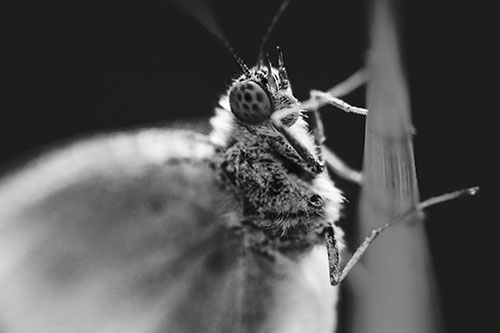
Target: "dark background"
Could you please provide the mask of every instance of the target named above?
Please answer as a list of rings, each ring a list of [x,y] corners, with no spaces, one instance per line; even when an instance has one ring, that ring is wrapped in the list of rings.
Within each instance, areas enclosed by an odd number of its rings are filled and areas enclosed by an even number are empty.
[[[174,120],[206,118],[210,116],[219,96],[238,72],[238,66],[223,46],[198,22],[165,1],[107,1],[8,1],[5,49],[7,57],[2,63],[3,96],[1,100],[2,120],[0,124],[0,165],[4,169],[35,156],[48,147],[99,132],[157,125]],[[493,179],[498,168],[493,167],[493,158],[498,152],[496,117],[499,110],[498,68],[500,35],[499,7],[493,0],[487,3],[444,0],[407,2],[400,10],[404,59],[408,76],[416,135],[415,140],[417,169],[422,198],[467,186],[480,185],[483,190],[477,197],[444,204],[429,211],[427,227],[447,329],[451,332],[468,332],[494,329],[499,299],[499,275],[496,271],[500,249],[498,212],[493,209]],[[326,89],[341,81],[363,65],[366,55],[368,10],[365,1],[295,1],[291,3],[270,38],[267,49],[273,56],[276,43],[282,47],[296,96],[300,99],[307,99],[309,88]],[[267,0],[250,1],[212,0],[210,6],[215,20],[228,40],[247,63],[253,66],[261,38],[280,2]],[[326,107],[324,114],[329,146],[353,166],[361,168],[363,146],[364,118]],[[364,106],[364,88],[346,98],[352,105]],[[354,199],[358,191],[348,187],[346,195]]]

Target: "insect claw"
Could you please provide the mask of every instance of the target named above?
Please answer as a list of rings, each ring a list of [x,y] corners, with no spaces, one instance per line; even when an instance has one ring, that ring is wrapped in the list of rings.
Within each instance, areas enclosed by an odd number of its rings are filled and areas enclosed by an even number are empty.
[[[338,279],[336,279],[334,275],[330,275],[330,282],[331,286],[337,286],[339,284]]]

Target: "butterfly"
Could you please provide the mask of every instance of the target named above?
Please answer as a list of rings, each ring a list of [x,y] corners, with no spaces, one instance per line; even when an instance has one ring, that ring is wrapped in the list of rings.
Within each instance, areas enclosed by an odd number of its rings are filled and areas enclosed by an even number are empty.
[[[336,225],[343,200],[342,195],[331,180],[325,167],[323,141],[319,117],[314,112],[307,115],[318,123],[308,128],[304,113],[291,88],[282,54],[278,51],[278,67],[266,60],[251,69],[242,63],[242,72],[222,98],[211,122],[213,129],[209,136],[192,131],[166,128],[98,136],[49,153],[3,180],[0,186],[0,330],[8,332],[285,332],[331,332],[336,325],[333,310],[339,289],[330,285],[340,281],[340,259],[343,231]]]

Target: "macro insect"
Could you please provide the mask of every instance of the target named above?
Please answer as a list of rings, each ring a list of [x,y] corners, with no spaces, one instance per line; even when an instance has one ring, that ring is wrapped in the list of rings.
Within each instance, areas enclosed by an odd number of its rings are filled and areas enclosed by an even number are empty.
[[[307,112],[293,95],[282,52],[278,49],[277,66],[262,57],[256,67],[250,69],[237,57],[242,73],[222,98],[211,123],[214,130],[207,136],[189,130],[155,129],[102,136],[77,143],[44,156],[3,180],[0,188],[0,331],[12,332],[331,332],[337,323],[332,311],[337,299],[337,285],[345,277],[367,245],[342,270],[340,256],[343,232],[336,224],[343,200],[340,190],[335,187],[326,168],[330,154],[324,147],[324,136],[319,115],[313,110]],[[317,93],[318,98],[340,104],[334,97]]]
[[[272,112],[298,104],[292,93],[280,52],[278,70],[269,65],[249,70],[245,66],[243,75],[234,82],[212,121],[214,129],[210,137],[183,130],[146,131],[80,143],[48,157],[5,181],[0,188],[2,255],[0,302],[3,309],[0,320],[6,332],[29,331],[65,331],[67,327],[81,327],[83,331],[147,331],[196,332],[279,331],[287,327],[302,330],[313,325],[317,332],[333,327],[333,317],[322,314],[333,306],[335,291],[328,282],[327,260],[323,244],[328,246],[334,284],[338,282],[339,249],[342,233],[335,225],[342,197],[328,177],[318,150],[319,144],[309,132],[300,112],[293,112],[276,123],[271,118]],[[291,307],[293,297],[300,297],[302,304],[321,309],[313,318],[305,318],[300,306]],[[133,318],[134,325],[124,324],[124,314]],[[20,320],[25,313],[32,313],[29,319]],[[327,283],[311,283],[311,279],[318,279]]]

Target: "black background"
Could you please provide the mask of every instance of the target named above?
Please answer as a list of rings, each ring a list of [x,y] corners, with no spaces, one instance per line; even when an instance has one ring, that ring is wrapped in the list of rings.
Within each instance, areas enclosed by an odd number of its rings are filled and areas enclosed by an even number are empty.
[[[48,147],[99,132],[156,125],[179,119],[209,118],[220,95],[238,72],[238,66],[223,46],[198,22],[165,1],[107,1],[8,1],[6,55],[2,65],[3,96],[1,100],[2,120],[0,124],[0,163],[5,169],[39,153]],[[498,143],[497,131],[499,59],[500,25],[497,18],[500,7],[493,1],[486,2],[437,1],[408,1],[400,12],[404,58],[410,90],[414,124],[417,130],[415,141],[417,168],[422,198],[471,185],[482,185],[482,192],[475,198],[448,203],[430,210],[427,228],[448,332],[467,332],[493,329],[500,295],[497,286],[500,280],[496,269],[500,247],[498,232],[499,214],[493,208],[493,180],[498,169],[492,166]],[[326,89],[350,75],[364,63],[368,43],[367,32],[368,9],[364,1],[296,1],[291,3],[270,38],[267,49],[273,56],[276,43],[282,47],[296,96],[300,99],[307,99],[309,88]],[[210,5],[217,23],[227,39],[248,64],[253,66],[261,38],[280,2],[267,0],[249,1],[213,0]],[[354,167],[361,167],[364,125],[364,118],[328,108],[324,112],[329,145]],[[363,106],[365,90],[361,90],[345,98],[351,104]],[[347,196],[356,194],[356,190],[348,190]]]

